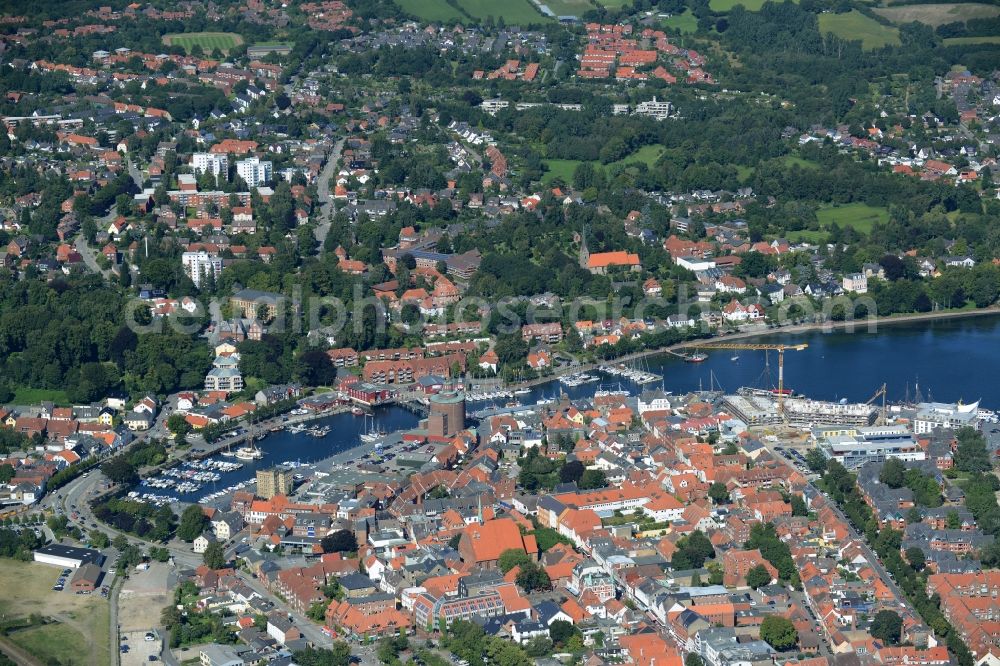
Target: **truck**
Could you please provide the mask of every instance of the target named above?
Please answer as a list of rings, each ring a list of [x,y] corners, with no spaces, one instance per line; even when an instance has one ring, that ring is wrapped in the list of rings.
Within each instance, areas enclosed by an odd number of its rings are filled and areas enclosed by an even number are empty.
[[[149,569],[150,568],[150,564],[148,562],[144,562],[139,564],[135,567],[136,572],[137,571],[144,571]]]

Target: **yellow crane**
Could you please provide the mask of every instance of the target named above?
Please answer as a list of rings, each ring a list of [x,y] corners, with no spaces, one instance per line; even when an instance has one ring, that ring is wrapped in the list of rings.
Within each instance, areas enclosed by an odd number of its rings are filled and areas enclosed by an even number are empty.
[[[784,400],[785,396],[783,378],[784,353],[786,350],[801,351],[808,347],[808,343],[787,344],[741,343],[706,342],[708,343],[696,343],[691,346],[700,349],[736,350],[776,351],[778,356],[778,403],[779,411],[784,415]]]

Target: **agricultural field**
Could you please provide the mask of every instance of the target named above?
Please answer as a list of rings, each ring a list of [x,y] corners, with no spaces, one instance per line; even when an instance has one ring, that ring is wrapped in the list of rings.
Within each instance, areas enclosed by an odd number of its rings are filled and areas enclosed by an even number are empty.
[[[586,12],[596,8],[589,0],[540,0],[541,4],[545,5],[557,16],[579,16]]]
[[[817,212],[817,218],[823,228],[827,228],[835,223],[840,227],[851,227],[860,233],[869,233],[876,222],[884,223],[889,221],[889,214],[887,209],[883,207],[874,207],[861,203],[853,203],[839,206],[823,206]]]
[[[467,14],[476,19],[484,19],[491,15],[495,20],[502,16],[507,25],[525,25],[533,23],[539,23],[551,20],[541,14],[529,0],[505,0],[501,3],[494,0],[458,0],[459,4]]]
[[[945,46],[952,46],[978,44],[1000,44],[1000,36],[992,36],[968,37],[945,38],[943,41]]]
[[[165,45],[179,45],[189,53],[195,45],[200,46],[204,53],[208,54],[217,48],[225,54],[243,44],[243,38],[236,33],[216,32],[199,32],[197,33],[179,33],[164,35],[162,39]]]
[[[404,11],[428,22],[449,22],[455,20],[465,20],[466,17],[444,0],[395,0],[397,5]]]
[[[54,623],[13,632],[6,638],[46,663],[83,663],[103,664],[110,663],[109,648],[110,619],[108,602],[99,595],[75,595],[69,591],[57,592],[51,589],[60,572],[60,568],[32,562],[24,562],[3,558],[0,562],[0,580],[4,581],[4,594],[0,601],[0,614],[9,619],[28,616],[34,614],[55,619]]]
[[[879,8],[872,10],[897,24],[901,24],[916,21],[935,27],[948,23],[978,18],[992,18],[1000,15],[1000,6],[980,3],[943,3],[939,4],[911,5],[895,7]]]
[[[661,21],[661,25],[666,28],[678,30],[683,33],[692,33],[696,31],[697,27],[697,20],[688,8],[684,13],[672,16]]]
[[[861,40],[863,49],[870,50],[888,45],[896,45],[900,44],[899,34],[897,29],[885,26],[871,18],[854,10],[844,14],[824,13],[819,15],[819,29],[821,33],[831,33],[843,39],[852,41]]]

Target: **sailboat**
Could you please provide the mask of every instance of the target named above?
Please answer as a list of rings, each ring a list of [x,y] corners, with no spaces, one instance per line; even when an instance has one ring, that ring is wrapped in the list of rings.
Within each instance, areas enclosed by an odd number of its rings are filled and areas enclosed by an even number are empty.
[[[736,352],[731,358],[730,360],[734,362],[738,361],[740,357],[738,352]]]
[[[258,460],[264,458],[264,453],[256,446],[255,439],[257,434],[253,425],[250,424],[247,442],[244,446],[239,447],[234,454],[237,459],[244,460]]]
[[[360,441],[367,443],[373,443],[384,437],[386,433],[380,430],[376,430],[374,426],[374,415],[371,415],[371,422],[372,426],[370,430],[368,427],[368,417],[365,418],[365,432],[360,435]]]

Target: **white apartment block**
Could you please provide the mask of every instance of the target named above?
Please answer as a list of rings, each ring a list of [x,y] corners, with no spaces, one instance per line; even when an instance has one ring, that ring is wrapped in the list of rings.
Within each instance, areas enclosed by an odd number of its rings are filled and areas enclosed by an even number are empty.
[[[208,253],[204,251],[197,251],[195,252],[184,252],[182,255],[182,262],[185,273],[191,279],[195,286],[200,288],[203,281],[210,275],[217,279],[222,270],[222,260],[216,255]]]
[[[652,100],[639,103],[636,107],[635,114],[649,116],[659,120],[669,117],[672,109],[671,103],[667,101],[659,101],[654,97]]]
[[[197,174],[208,172],[217,177],[228,178],[228,156],[224,154],[202,153],[193,153],[191,159],[191,165]]]
[[[236,165],[237,174],[247,183],[248,187],[256,188],[272,180],[272,162],[268,161],[262,161],[258,158],[254,157],[238,161]]]

